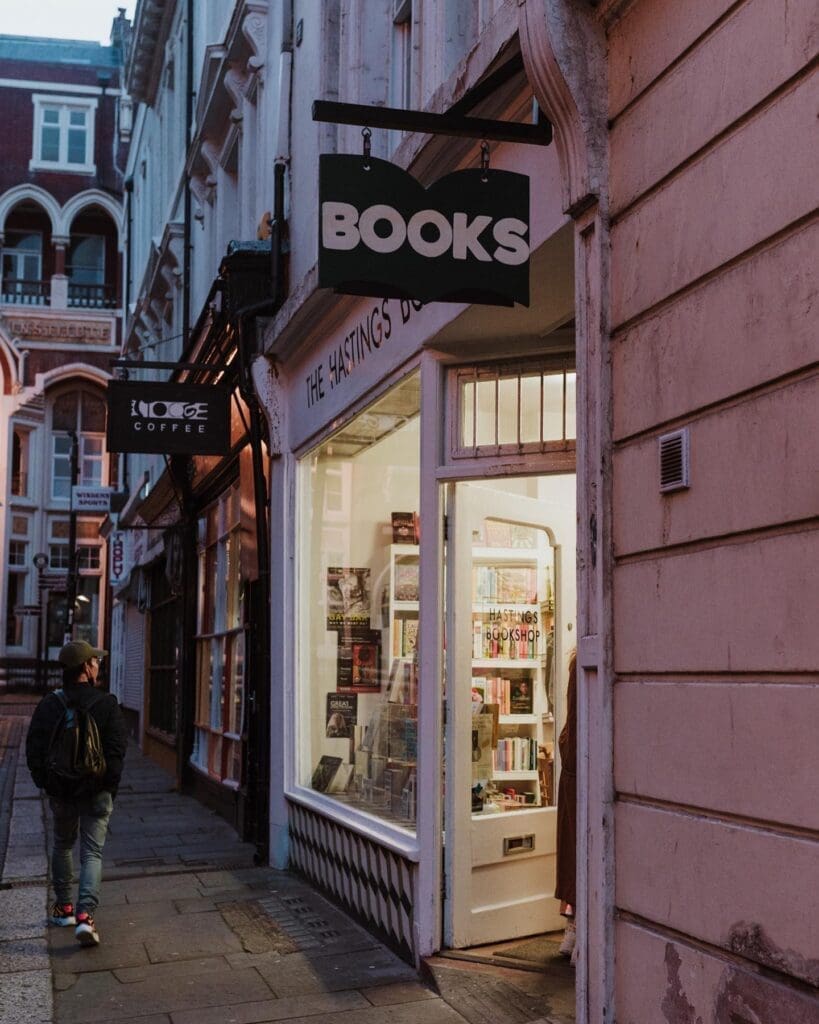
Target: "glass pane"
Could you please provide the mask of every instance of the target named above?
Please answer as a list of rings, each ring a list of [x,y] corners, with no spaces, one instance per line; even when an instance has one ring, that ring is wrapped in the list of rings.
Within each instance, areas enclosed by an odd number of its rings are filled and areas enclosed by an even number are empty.
[[[55,108],[45,108],[43,111],[43,123],[48,124],[59,124],[59,111]]]
[[[222,731],[223,723],[223,704],[224,700],[223,687],[224,653],[224,637],[213,637],[211,641],[211,676],[210,699],[210,727],[214,730]]]
[[[105,430],[106,419],[105,404],[103,400],[84,391],[82,397],[81,422],[81,430],[85,432],[102,434]],[[102,439],[89,439],[86,440],[86,446],[90,444],[95,445],[94,450],[101,454],[102,450]],[[86,447],[87,452],[92,450]]]
[[[577,435],[576,432],[576,373],[566,373],[566,438],[571,439],[575,439]]]
[[[474,446],[474,419],[475,397],[475,385],[472,380],[461,384],[459,396],[459,406],[461,429],[460,446],[465,449]]]
[[[86,161],[86,133],[85,129],[70,129],[68,133],[68,150],[67,157],[68,163],[77,164],[84,164]]]
[[[472,783],[471,804],[473,814],[507,812],[554,804],[554,707],[549,697],[548,682],[554,642],[554,561],[547,531],[501,519],[484,519],[473,541],[472,568],[472,644],[470,677],[458,699],[470,699],[472,711],[470,754]],[[499,504],[509,504],[508,498],[499,500]]]
[[[536,374],[521,377],[521,410],[520,414],[521,426],[521,443],[536,443],[541,440],[540,419],[541,385],[541,374]]]
[[[243,724],[244,686],[244,649],[245,639],[244,632],[240,632],[233,637],[232,648],[231,668],[232,678],[232,700],[229,712],[229,731],[241,735]]]
[[[77,581],[77,593],[74,616],[75,638],[85,640],[94,646],[98,641],[99,609],[99,592],[100,578],[96,576],[80,576]]]
[[[518,377],[501,378],[498,383],[498,444],[518,444]]]
[[[9,573],[7,587],[6,637],[5,641],[7,646],[21,646],[23,641],[23,617],[15,614],[14,610],[17,606],[25,603],[24,595],[25,574]]]
[[[43,126],[41,133],[41,161],[59,162],[59,144],[60,134],[58,128],[47,127]]]
[[[555,374],[544,375],[543,382],[543,431],[542,440],[547,441],[563,440],[563,373]]]
[[[480,446],[495,445],[497,441],[496,436],[496,381],[492,380],[478,381],[477,386],[477,417],[476,444]]]
[[[54,569],[68,569],[69,565],[68,544],[51,544],[49,547],[49,568]]]
[[[72,126],[85,126],[86,120],[86,112],[84,111],[73,110],[69,112],[69,124]]]
[[[420,398],[417,374],[413,374],[300,462],[301,500],[299,643],[301,690],[298,778],[301,784],[413,831],[415,827],[415,779],[417,756],[417,718],[419,591],[419,556],[412,549],[420,495]],[[324,495],[329,484],[335,493],[330,512]]]
[[[52,429],[57,430],[75,430],[77,426],[78,395],[73,392],[67,392],[58,396],[54,401],[52,417]],[[64,437],[63,441],[69,445],[63,450],[70,451],[70,439]]]
[[[83,486],[97,486],[101,484],[102,476],[102,463],[100,459],[92,459],[84,458],[82,462],[80,476],[80,481]]]

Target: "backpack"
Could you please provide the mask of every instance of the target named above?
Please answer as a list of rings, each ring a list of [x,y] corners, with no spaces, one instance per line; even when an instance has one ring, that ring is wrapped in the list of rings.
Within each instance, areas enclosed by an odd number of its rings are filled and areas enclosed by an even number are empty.
[[[101,781],[106,771],[106,763],[98,727],[89,710],[106,694],[99,693],[86,707],[75,707],[71,705],[63,691],[59,689],[53,692],[63,705],[63,712],[53,729],[46,756],[46,792],[57,799],[70,800],[94,794],[101,789]]]

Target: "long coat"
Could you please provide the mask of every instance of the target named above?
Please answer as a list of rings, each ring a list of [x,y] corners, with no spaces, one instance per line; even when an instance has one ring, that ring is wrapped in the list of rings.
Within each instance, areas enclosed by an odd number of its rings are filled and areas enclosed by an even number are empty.
[[[558,740],[561,763],[561,771],[558,788],[557,813],[557,861],[555,897],[571,905],[573,911],[576,905],[576,843],[577,839],[576,818],[577,788],[577,718],[576,657],[570,660],[567,694],[567,718]]]

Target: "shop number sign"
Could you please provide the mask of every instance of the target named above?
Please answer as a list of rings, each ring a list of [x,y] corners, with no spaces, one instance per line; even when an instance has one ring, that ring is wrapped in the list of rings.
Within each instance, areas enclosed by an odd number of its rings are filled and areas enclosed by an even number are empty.
[[[108,381],[108,398],[107,446],[109,451],[172,454],[226,454],[229,449],[229,410],[230,392],[226,387],[217,385],[197,385],[182,383],[159,383]]]
[[[448,174],[425,189],[414,177],[390,162],[370,158],[367,165],[360,155],[320,155],[319,286],[350,294],[410,299],[506,305],[529,305],[529,177],[497,169],[465,169]]]

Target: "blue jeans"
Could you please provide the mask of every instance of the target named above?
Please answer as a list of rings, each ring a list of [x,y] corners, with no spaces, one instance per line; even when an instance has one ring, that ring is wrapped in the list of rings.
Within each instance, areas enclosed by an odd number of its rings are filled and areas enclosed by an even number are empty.
[[[50,798],[54,827],[54,841],[51,860],[52,881],[58,902],[63,904],[72,902],[71,891],[73,876],[73,864],[72,849],[80,832],[80,857],[81,865],[77,911],[92,914],[98,905],[102,874],[102,852],[106,838],[109,820],[113,807],[112,795],[106,791],[101,791],[95,795],[71,801],[66,801]]]

